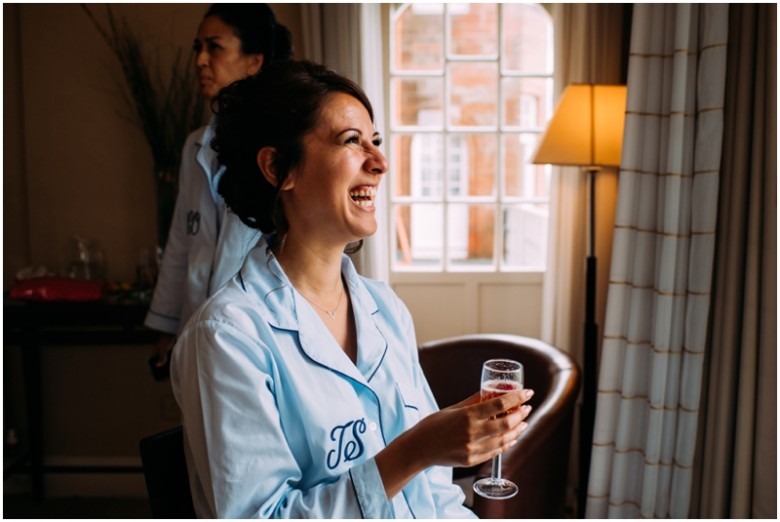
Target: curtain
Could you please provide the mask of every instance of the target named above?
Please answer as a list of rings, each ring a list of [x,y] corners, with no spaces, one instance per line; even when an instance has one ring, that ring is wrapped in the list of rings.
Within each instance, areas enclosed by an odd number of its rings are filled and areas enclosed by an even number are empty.
[[[701,491],[692,516],[708,518],[777,518],[777,273],[777,186],[777,106],[776,5],[732,4],[730,8],[724,142],[713,297],[713,320],[710,328],[707,399],[703,406],[700,462],[696,470]]]
[[[542,339],[573,356],[582,367],[585,290],[585,262],[587,246],[588,200],[587,176],[577,167],[554,167],[551,182],[548,259],[543,288]],[[626,46],[628,30],[624,21],[628,6],[620,4],[552,4],[552,9],[555,31],[555,47],[554,88],[557,98],[570,83],[623,84],[624,66],[622,51]],[[602,324],[608,274],[617,187],[617,173],[615,169],[605,169],[597,175],[596,196],[596,254],[598,258],[597,323]],[[574,492],[577,488],[579,468],[579,424],[576,420],[573,432],[568,483],[568,505],[574,504]]]
[[[357,82],[363,88],[372,104],[375,127],[385,136],[385,130],[382,37],[381,4],[301,4],[301,10],[304,39],[304,58],[324,64]],[[377,200],[377,232],[365,240],[363,248],[352,257],[358,271],[364,276],[387,282],[389,278],[389,262],[388,241],[389,229],[387,205],[383,180]]]
[[[550,202],[550,220],[548,260],[544,282],[542,339],[582,360],[582,326],[584,322],[584,265],[587,243],[587,178],[578,167],[553,167]],[[554,88],[557,98],[570,83],[621,84],[621,51],[626,37],[622,23],[625,6],[620,4],[552,4],[555,32],[555,61]],[[602,262],[600,269],[601,281],[607,280],[617,179],[616,172],[606,169],[598,176],[596,220],[597,255]],[[603,297],[600,308],[597,318],[603,317]]]
[[[709,314],[718,196],[723,122],[728,6],[724,4],[635,4],[629,62],[627,111],[601,363],[586,516],[597,518],[686,518],[690,513],[693,465]]]

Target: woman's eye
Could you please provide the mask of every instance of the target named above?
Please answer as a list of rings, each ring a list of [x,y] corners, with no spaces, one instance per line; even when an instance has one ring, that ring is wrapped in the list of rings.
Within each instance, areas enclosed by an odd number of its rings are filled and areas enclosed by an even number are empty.
[[[372,142],[375,147],[378,147],[382,145],[383,141],[384,140],[380,137],[375,137]]]
[[[193,44],[193,51],[196,53],[200,53],[202,49],[202,45],[197,41],[196,40]]]
[[[357,135],[351,135],[353,136],[349,136],[346,140],[345,143],[350,144],[359,144],[360,142],[360,137]]]

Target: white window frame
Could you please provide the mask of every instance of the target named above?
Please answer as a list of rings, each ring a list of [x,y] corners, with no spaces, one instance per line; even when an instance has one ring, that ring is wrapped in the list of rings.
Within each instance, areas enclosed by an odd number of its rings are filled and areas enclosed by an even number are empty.
[[[449,124],[449,86],[444,74],[451,62],[484,61],[495,60],[499,68],[497,104],[500,112],[504,106],[503,78],[553,78],[552,65],[548,72],[520,73],[503,70],[501,59],[503,36],[503,26],[500,22],[503,6],[498,3],[499,17],[498,53],[492,57],[481,56],[471,57],[460,55],[455,58],[450,51],[450,42],[447,36],[450,32],[450,19],[442,8],[452,8],[448,3],[431,6],[444,17],[445,64],[441,72],[399,71],[394,68],[394,47],[393,27],[396,10],[389,6],[388,29],[389,54],[388,80],[407,77],[417,78],[426,76],[443,78],[444,87],[443,125],[402,126],[393,124],[392,107],[387,123],[390,137],[396,134],[419,134],[430,133],[441,136],[444,149],[443,172],[449,173],[448,156],[449,136],[486,133],[495,135],[498,142],[498,175],[495,192],[492,196],[460,198],[451,196],[449,175],[444,175],[441,199],[434,202],[442,206],[442,225],[441,236],[444,243],[440,254],[441,262],[435,265],[402,267],[397,263],[395,242],[398,234],[394,213],[394,206],[434,203],[429,197],[407,196],[395,196],[388,191],[388,251],[391,280],[398,282],[435,279],[440,282],[461,281],[471,273],[486,281],[541,282],[545,266],[529,267],[504,266],[503,233],[494,232],[494,255],[491,265],[453,266],[449,251],[450,237],[442,232],[448,229],[449,205],[467,201],[473,204],[493,204],[496,211],[496,230],[502,230],[504,225],[504,211],[521,204],[534,203],[549,203],[549,198],[509,197],[504,194],[503,136],[507,134],[543,132],[543,128],[503,125],[501,111],[496,126],[459,128]],[[390,86],[388,102],[395,99],[395,82],[387,81]],[[548,46],[550,59],[552,60],[552,34]],[[393,147],[394,140],[388,139],[388,147]],[[552,114],[552,107],[548,107],[548,113]]]

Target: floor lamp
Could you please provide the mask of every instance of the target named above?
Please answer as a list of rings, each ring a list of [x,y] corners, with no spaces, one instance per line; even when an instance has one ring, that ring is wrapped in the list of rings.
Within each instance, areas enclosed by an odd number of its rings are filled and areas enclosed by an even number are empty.
[[[585,314],[583,360],[583,397],[580,418],[580,446],[578,508],[578,518],[584,518],[595,414],[598,343],[598,330],[596,322],[596,283],[597,269],[595,244],[595,197],[596,175],[604,166],[616,167],[620,164],[626,101],[626,87],[619,85],[572,84],[567,87],[559,101],[554,114],[541,138],[532,163],[575,166],[581,167],[588,177],[589,187],[589,243],[586,268]]]

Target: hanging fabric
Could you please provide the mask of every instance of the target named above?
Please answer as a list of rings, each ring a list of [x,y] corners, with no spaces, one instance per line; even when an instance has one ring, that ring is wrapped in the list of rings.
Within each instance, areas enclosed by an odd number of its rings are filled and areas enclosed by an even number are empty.
[[[601,361],[586,516],[598,518],[686,518],[689,513],[694,454],[710,302],[723,125],[728,6],[711,4],[635,4],[629,65],[627,113]]]

